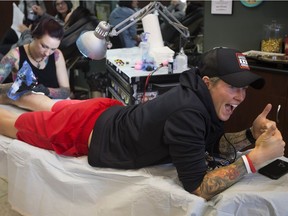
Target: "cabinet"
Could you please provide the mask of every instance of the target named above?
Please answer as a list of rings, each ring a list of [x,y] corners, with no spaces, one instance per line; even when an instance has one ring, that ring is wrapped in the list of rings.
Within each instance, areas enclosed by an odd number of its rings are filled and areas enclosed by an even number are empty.
[[[287,98],[288,94],[288,69],[279,69],[271,68],[256,66],[251,66],[251,71],[255,72],[261,76],[265,79],[265,86],[261,90],[257,90],[252,88],[248,88],[246,98],[242,103],[234,112],[230,119],[225,123],[225,130],[228,132],[239,131],[243,129],[251,126],[253,121],[257,115],[261,113],[264,108],[268,103],[272,103],[272,109],[269,114],[268,118],[277,122],[277,125],[283,136],[285,142],[288,143],[288,102]],[[288,145],[285,151],[285,156],[288,156]]]

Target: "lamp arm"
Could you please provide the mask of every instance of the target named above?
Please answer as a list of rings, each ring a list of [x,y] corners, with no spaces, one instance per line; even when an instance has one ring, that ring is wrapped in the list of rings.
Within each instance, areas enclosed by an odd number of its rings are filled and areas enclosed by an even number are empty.
[[[109,36],[114,37],[112,36],[117,36],[122,32],[128,28],[136,23],[148,14],[149,14],[155,11],[155,5],[157,4],[156,0],[155,2],[151,2],[146,6],[133,14],[118,24],[112,28],[109,34]],[[121,29],[117,31],[118,28],[120,28]],[[130,24],[127,24],[128,23]]]
[[[186,39],[187,39],[191,36],[190,35],[189,29],[180,22],[179,21],[170,11],[168,11],[166,7],[165,7],[160,3],[157,5],[163,9],[161,11],[158,7],[157,12],[172,26]]]
[[[112,36],[117,36],[122,32],[139,21],[140,20],[147,15],[156,11],[171,25],[186,39],[190,37],[190,33],[187,27],[183,26],[175,17],[172,13],[168,11],[166,7],[163,6],[160,2],[154,1],[155,2],[150,2],[149,4],[132,15],[113,27],[109,33],[109,36],[114,37]],[[119,28],[122,27],[121,29],[117,31],[118,27]],[[126,23],[131,22],[128,24]]]

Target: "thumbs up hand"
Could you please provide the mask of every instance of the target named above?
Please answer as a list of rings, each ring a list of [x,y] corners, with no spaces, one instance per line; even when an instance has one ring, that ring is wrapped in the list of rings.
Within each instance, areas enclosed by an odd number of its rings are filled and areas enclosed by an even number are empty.
[[[276,127],[276,123],[275,122],[268,119],[267,120],[267,115],[268,115],[272,108],[272,106],[271,104],[267,104],[263,111],[257,117],[254,121],[251,129],[253,136],[256,139],[264,132],[268,129],[267,128],[273,125]]]
[[[254,166],[258,169],[262,166],[264,162],[280,157],[284,155],[285,146],[285,142],[283,140],[281,133],[277,128],[275,124],[270,124],[264,133],[262,133],[256,141],[255,146],[255,147],[249,154],[249,156],[253,162]]]

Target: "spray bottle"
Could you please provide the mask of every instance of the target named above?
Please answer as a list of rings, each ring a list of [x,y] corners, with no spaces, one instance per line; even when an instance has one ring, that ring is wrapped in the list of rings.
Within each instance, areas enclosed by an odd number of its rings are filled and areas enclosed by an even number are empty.
[[[187,56],[184,52],[183,46],[180,50],[179,54],[176,56],[174,66],[174,70],[179,71],[177,72],[182,72],[186,70],[187,70],[188,64],[188,60]]]

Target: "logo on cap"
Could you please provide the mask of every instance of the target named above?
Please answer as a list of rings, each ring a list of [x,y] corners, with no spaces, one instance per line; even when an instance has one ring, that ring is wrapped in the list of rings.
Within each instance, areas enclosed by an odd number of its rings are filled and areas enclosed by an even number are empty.
[[[236,55],[239,65],[241,69],[245,69],[250,70],[248,63],[245,57],[242,53],[236,53]]]

